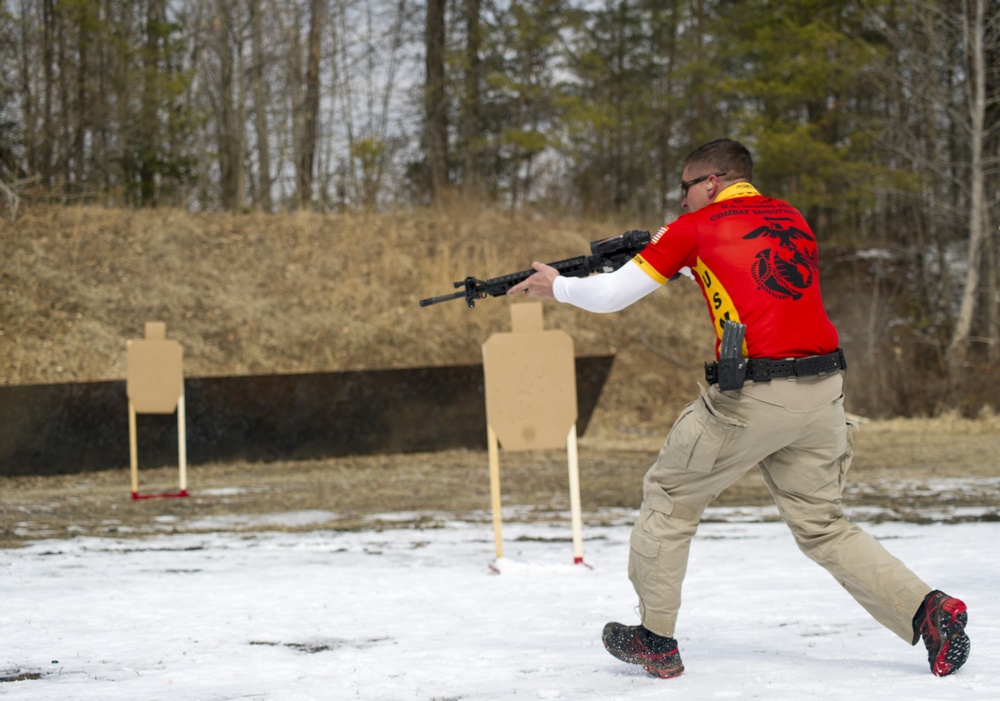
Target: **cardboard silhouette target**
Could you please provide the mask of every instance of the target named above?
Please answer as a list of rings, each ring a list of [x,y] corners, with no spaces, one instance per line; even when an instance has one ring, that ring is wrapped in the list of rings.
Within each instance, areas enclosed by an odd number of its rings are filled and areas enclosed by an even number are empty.
[[[146,322],[144,339],[127,341],[127,368],[126,391],[129,409],[130,455],[130,465],[133,499],[165,497],[186,497],[186,442],[183,370],[183,349],[179,342],[166,338],[165,322]],[[137,414],[171,414],[176,411],[178,420],[179,492],[140,495],[138,489]]]
[[[582,563],[582,530],[580,508],[576,426],[577,406],[574,348],[572,338],[561,330],[543,330],[542,303],[522,303],[511,305],[512,333],[495,333],[482,345],[483,352],[491,494],[496,557],[503,558],[500,479],[499,474],[499,448],[510,451],[551,449],[566,446],[568,456],[571,509],[575,563]]]

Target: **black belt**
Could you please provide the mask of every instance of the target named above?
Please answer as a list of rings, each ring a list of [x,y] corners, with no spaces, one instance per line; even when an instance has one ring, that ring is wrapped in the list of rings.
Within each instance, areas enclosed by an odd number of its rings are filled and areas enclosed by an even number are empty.
[[[758,382],[767,382],[774,378],[778,378],[794,376],[801,377],[836,372],[848,368],[842,348],[828,354],[789,359],[747,358],[746,379]],[[705,363],[705,375],[707,383],[712,384],[718,382],[718,362]]]

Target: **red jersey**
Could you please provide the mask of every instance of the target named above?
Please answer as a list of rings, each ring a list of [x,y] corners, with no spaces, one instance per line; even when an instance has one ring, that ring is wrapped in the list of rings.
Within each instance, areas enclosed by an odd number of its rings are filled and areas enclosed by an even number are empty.
[[[838,349],[838,333],[828,317],[820,293],[817,243],[814,235],[799,211],[786,202],[763,196],[749,183],[737,183],[726,188],[714,202],[699,210],[683,215],[672,223],[663,227],[635,260],[646,273],[662,284],[684,267],[690,268],[701,288],[717,332],[716,355],[721,337],[723,319],[746,324],[744,355],[757,358],[784,358],[826,354]]]

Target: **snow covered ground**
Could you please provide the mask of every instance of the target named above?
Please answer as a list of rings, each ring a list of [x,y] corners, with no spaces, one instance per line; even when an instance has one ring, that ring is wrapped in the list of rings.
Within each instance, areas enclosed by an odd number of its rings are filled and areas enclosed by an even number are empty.
[[[800,701],[811,699],[995,700],[1000,692],[999,522],[948,525],[880,524],[866,527],[928,582],[965,600],[970,608],[971,659],[958,674],[940,680],[929,673],[923,646],[910,647],[878,625],[823,571],[799,553],[783,524],[757,520],[746,510],[708,513],[722,521],[703,524],[694,544],[678,635],[687,672],[675,680],[658,680],[609,656],[600,644],[600,631],[607,620],[637,623],[634,595],[626,576],[630,514],[621,512],[612,526],[584,528],[584,565],[573,565],[568,522],[505,524],[501,574],[490,574],[494,543],[489,523],[455,520],[440,528],[353,532],[176,534],[137,539],[44,540],[22,549],[0,551],[0,678],[0,697],[30,700],[198,699],[464,700],[539,699],[758,699]],[[288,521],[301,522],[309,514],[287,514]]]

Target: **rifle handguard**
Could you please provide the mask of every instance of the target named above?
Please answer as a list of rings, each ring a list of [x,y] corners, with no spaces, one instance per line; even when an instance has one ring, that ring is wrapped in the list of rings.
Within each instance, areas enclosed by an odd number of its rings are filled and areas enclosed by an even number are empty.
[[[640,252],[651,240],[649,232],[634,230],[620,235],[591,242],[590,246],[592,255],[575,257],[548,264],[562,275],[569,277],[585,277],[593,273],[612,272],[619,268]],[[419,300],[419,305],[423,307],[463,297],[470,308],[475,307],[475,300],[491,296],[495,297],[505,295],[510,288],[525,280],[537,271],[528,269],[483,281],[471,276],[454,283],[454,288],[463,288],[456,293]]]

